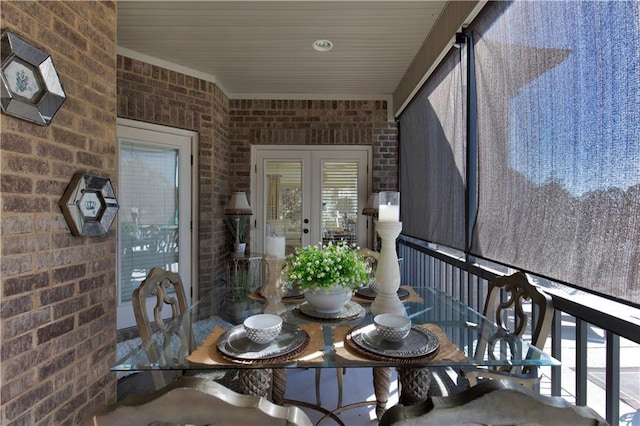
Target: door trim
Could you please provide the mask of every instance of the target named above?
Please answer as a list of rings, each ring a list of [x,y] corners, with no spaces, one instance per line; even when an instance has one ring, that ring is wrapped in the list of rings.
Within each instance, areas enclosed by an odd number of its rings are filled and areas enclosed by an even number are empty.
[[[361,212],[365,205],[369,195],[372,191],[372,147],[369,145],[281,145],[277,144],[273,145],[259,145],[251,144],[251,164],[252,170],[250,184],[250,190],[251,194],[250,205],[258,207],[258,166],[257,162],[259,151],[272,152],[281,151],[290,153],[295,151],[312,153],[325,151],[326,152],[362,152],[366,153],[367,168],[366,173],[366,193],[360,196],[358,202],[358,211]],[[262,238],[257,235],[256,225],[251,226],[250,237],[252,251],[261,251],[257,242],[262,242]],[[368,233],[364,237],[368,243],[369,237]],[[257,218],[257,210],[253,218]],[[313,160],[311,166],[313,168]],[[311,212],[312,216],[315,213]]]

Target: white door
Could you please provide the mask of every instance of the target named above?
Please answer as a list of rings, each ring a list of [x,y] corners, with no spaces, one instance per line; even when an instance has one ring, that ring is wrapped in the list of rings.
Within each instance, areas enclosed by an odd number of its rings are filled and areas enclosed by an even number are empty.
[[[121,119],[118,119],[118,200],[120,206],[118,216],[118,296],[117,329],[136,326],[131,301],[132,292],[141,282],[152,267],[161,267],[181,274],[189,304],[194,284],[191,252],[193,247],[191,227],[192,219],[192,195],[192,151],[195,147],[196,133],[182,130]],[[147,308],[150,313],[156,299],[150,299]]]
[[[344,241],[366,247],[368,243],[367,218],[361,214],[371,188],[371,179],[368,172],[371,155],[371,147],[313,146],[252,146],[252,162],[255,166],[252,178],[252,203],[255,213],[255,227],[252,231],[252,250],[263,253],[265,236],[285,236],[287,255],[298,247],[333,241]]]

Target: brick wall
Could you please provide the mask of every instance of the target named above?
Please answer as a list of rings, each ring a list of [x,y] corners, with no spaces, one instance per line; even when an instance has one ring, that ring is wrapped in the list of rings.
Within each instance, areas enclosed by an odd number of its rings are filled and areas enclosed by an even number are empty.
[[[230,178],[231,185],[236,190],[248,191],[250,184],[250,144],[267,145],[271,144],[322,145],[372,145],[373,163],[372,186],[374,191],[398,190],[398,177],[397,124],[387,121],[387,101],[333,101],[311,100],[231,100],[229,108]]]
[[[107,237],[79,238],[71,235],[57,204],[74,173],[85,172],[114,178],[116,173],[116,117],[115,110],[116,2],[34,2],[2,1],[2,28],[11,30],[51,54],[68,98],[49,127],[44,127],[4,114],[0,114],[1,142],[1,277],[0,284],[1,398],[0,425],[75,424],[95,404],[116,400],[116,376],[108,370],[115,360],[115,234],[113,229]]]

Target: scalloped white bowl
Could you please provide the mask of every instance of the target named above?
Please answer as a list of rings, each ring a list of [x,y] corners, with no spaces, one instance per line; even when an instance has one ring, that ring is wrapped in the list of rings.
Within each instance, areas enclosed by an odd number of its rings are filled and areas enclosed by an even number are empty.
[[[272,314],[256,314],[244,320],[243,325],[245,331],[248,338],[255,343],[264,344],[269,343],[279,335],[282,329],[283,321],[280,316]]]
[[[411,329],[411,320],[405,316],[397,314],[380,314],[374,317],[374,324],[379,334],[385,339],[394,342],[402,341],[409,333]]]

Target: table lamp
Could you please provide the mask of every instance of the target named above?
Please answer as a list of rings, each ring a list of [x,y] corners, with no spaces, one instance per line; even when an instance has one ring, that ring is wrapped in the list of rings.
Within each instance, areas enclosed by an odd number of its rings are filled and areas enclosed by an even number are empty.
[[[245,192],[234,192],[225,210],[226,215],[234,216],[235,222],[235,242],[234,249],[237,254],[243,254],[244,250],[240,250],[240,240],[239,236],[240,234],[239,230],[240,226],[240,216],[247,215],[252,215],[252,211],[248,202]]]

